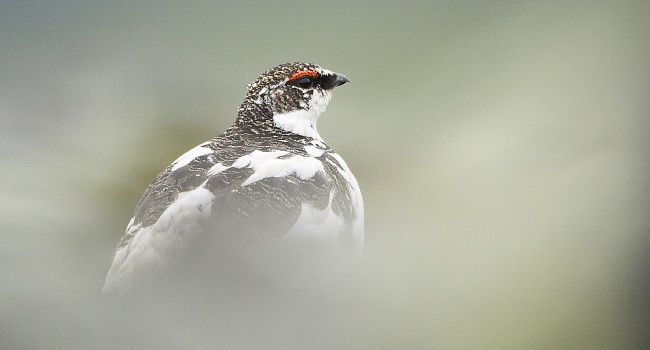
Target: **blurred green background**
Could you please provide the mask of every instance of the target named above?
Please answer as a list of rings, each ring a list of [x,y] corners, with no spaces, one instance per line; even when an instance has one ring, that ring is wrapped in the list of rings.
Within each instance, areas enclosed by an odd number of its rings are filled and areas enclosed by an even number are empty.
[[[337,1],[319,2],[282,0],[262,2],[172,1],[3,1],[0,10],[0,336],[4,348],[38,348],[111,347],[112,341],[125,335],[111,333],[95,303],[115,247],[142,192],[157,173],[183,152],[229,127],[249,84],[263,71],[280,63],[304,59],[348,76],[353,83],[337,90],[319,125],[320,134],[347,162],[359,180],[366,204],[366,249],[360,290],[341,327],[308,329],[317,336],[312,348],[558,349],[648,349],[650,277],[650,188],[648,180],[650,109],[650,3],[646,1],[421,1]],[[156,330],[133,323],[134,334],[150,332],[171,348],[200,348],[216,342],[208,335],[174,328]],[[290,344],[301,336],[298,331],[284,339]]]

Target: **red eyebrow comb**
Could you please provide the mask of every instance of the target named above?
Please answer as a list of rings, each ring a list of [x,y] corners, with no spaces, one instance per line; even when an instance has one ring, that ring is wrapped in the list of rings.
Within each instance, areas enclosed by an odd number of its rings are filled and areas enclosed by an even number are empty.
[[[317,72],[314,70],[309,70],[305,71],[300,71],[293,74],[289,79],[291,81],[299,79],[306,76],[314,78],[318,76],[318,72]]]

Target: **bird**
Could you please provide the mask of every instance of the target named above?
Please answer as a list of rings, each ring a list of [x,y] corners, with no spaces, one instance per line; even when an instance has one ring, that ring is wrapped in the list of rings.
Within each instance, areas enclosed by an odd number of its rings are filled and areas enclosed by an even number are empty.
[[[137,204],[134,213],[116,249],[102,291],[106,294],[126,295],[150,285],[158,285],[163,282],[182,284],[192,280],[210,281],[222,286],[247,281],[241,288],[257,285],[272,285],[274,289],[292,286],[300,288],[336,273],[330,273],[361,256],[364,240],[364,208],[359,184],[345,161],[326,144],[316,129],[317,121],[330,101],[333,89],[350,82],[348,78],[312,63],[291,62],[272,67],[247,86],[247,93],[237,112],[234,124],[219,135],[187,151],[163,170],[148,187]]]

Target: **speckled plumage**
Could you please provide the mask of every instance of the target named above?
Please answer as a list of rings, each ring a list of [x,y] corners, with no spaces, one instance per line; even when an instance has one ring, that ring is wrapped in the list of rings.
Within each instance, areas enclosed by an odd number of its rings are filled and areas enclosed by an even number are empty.
[[[136,207],[134,216],[117,248],[116,254],[103,290],[123,292],[136,283],[145,266],[163,264],[177,254],[193,254],[192,242],[206,238],[207,250],[214,249],[214,254],[222,254],[222,242],[212,238],[223,237],[226,242],[243,236],[256,242],[283,237],[288,233],[299,236],[309,236],[311,232],[300,232],[301,226],[310,231],[324,230],[320,234],[328,236],[344,249],[359,251],[363,242],[363,204],[358,186],[347,166],[322,140],[316,130],[314,123],[329,101],[332,89],[348,81],[345,77],[323,69],[315,64],[293,62],[277,66],[265,72],[254,82],[248,85],[248,92],[238,111],[236,122],[222,134],[190,150],[161,172],[146,190]],[[326,213],[315,217],[310,223],[310,213]],[[332,228],[330,233],[327,225],[317,220],[326,220]]]

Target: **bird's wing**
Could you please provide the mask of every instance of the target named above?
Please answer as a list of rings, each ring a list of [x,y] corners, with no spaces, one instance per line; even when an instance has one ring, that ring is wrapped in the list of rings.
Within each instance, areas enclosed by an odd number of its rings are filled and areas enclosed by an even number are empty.
[[[342,222],[343,205],[338,199],[333,201],[333,187],[338,180],[328,175],[328,169],[334,165],[325,161],[324,155],[321,159],[305,154],[294,154],[284,150],[253,150],[242,156],[236,157],[221,145],[206,142],[187,152],[163,171],[147,189],[138,203],[135,212],[119,245],[105,282],[104,291],[121,291],[130,289],[138,272],[159,266],[179,255],[179,251],[185,249],[186,243],[209,228],[211,234],[250,234],[272,236],[281,236],[301,230],[302,222],[311,225],[315,221],[304,217],[310,209],[314,214],[335,212],[334,218]],[[328,221],[326,214],[321,221]]]

